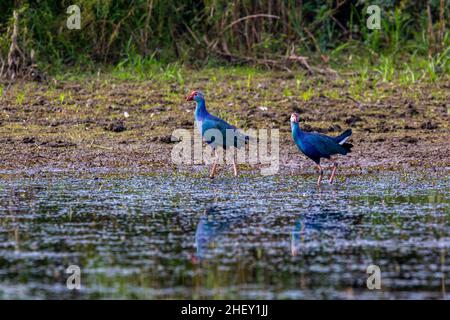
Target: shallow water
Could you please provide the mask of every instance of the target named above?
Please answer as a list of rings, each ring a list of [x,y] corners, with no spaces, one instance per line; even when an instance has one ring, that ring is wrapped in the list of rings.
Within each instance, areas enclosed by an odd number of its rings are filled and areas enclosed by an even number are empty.
[[[450,245],[450,180],[448,175],[426,174],[407,174],[396,172],[348,177],[331,186],[326,183],[318,190],[315,185],[315,177],[296,176],[252,177],[207,179],[184,176],[154,175],[99,175],[80,178],[73,175],[54,174],[44,178],[4,178],[0,180],[0,298],[238,298],[299,299],[306,298],[335,299],[447,298],[450,281],[449,249]],[[66,286],[66,267],[77,264],[81,270],[81,290],[69,290]],[[379,265],[381,272],[381,290],[368,290],[366,268],[372,264]]]

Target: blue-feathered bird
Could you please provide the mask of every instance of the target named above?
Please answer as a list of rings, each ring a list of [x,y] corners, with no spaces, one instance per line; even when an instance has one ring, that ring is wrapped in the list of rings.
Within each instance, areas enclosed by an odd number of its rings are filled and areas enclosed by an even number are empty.
[[[317,183],[319,186],[323,176],[323,171],[320,162],[321,158],[330,159],[332,155],[339,154],[345,155],[350,152],[353,145],[346,142],[352,134],[352,130],[350,129],[346,130],[340,135],[336,137],[332,137],[315,132],[304,132],[299,126],[299,115],[295,113],[291,115],[291,129],[293,138],[300,151],[316,163],[320,174]],[[329,182],[332,183],[337,169],[337,163],[334,162],[331,176]]]
[[[204,94],[200,91],[192,91],[186,98],[187,101],[196,101],[195,120],[196,125],[199,130],[201,135],[205,142],[213,148],[215,155],[215,157],[209,178],[214,178],[216,171],[218,158],[217,149],[219,147],[226,149],[232,146],[240,149],[243,146],[249,141],[249,137],[240,132],[236,127],[217,117],[210,114],[206,108]],[[233,155],[233,168],[234,176],[238,175],[236,163]]]

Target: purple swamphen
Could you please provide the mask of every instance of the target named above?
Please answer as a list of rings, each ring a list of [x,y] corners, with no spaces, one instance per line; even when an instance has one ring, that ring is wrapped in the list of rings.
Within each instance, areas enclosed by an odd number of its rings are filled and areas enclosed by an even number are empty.
[[[302,153],[312,160],[316,163],[320,174],[316,185],[320,185],[323,175],[323,171],[320,165],[320,159],[323,158],[330,159],[332,155],[339,154],[345,155],[350,152],[353,145],[346,142],[352,134],[352,130],[350,129],[346,130],[340,135],[336,137],[332,137],[315,132],[306,132],[300,129],[299,124],[299,114],[293,113],[290,118],[292,135],[294,141]],[[331,176],[329,182],[332,183],[337,169],[337,163],[334,162]]]
[[[206,110],[205,99],[201,91],[197,91],[194,90],[186,97],[186,101],[196,101],[195,118],[195,123],[199,130],[202,137],[207,144],[211,146],[215,153],[215,157],[210,175],[210,179],[215,176],[217,166],[218,156],[216,148],[221,147],[225,149],[232,146],[236,148],[240,148],[248,142],[249,137],[238,131],[236,127],[219,118],[212,115]],[[233,166],[234,176],[238,175],[236,163],[233,155]]]

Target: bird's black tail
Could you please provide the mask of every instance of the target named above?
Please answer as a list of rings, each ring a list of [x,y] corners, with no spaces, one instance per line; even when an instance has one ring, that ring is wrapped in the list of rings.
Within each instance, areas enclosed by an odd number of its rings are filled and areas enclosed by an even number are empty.
[[[352,149],[353,145],[349,143],[344,143],[343,145],[342,143],[342,147],[343,147],[348,151],[346,152],[351,152],[351,147]]]

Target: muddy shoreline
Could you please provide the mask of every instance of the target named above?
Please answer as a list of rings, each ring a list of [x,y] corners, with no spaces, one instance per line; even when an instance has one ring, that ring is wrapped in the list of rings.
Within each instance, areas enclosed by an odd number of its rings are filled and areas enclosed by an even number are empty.
[[[202,89],[206,96],[209,111],[244,129],[276,128],[280,130],[280,174],[314,174],[314,163],[299,153],[290,136],[289,116],[293,112],[299,112],[301,124],[305,129],[335,135],[347,128],[352,128],[353,134],[351,141],[354,146],[351,155],[338,158],[341,173],[352,174],[382,170],[419,170],[428,169],[449,172],[450,164],[449,122],[450,102],[450,82],[446,80],[431,84],[425,83],[405,86],[388,83],[367,84],[363,86],[354,79],[325,79],[318,77],[303,80],[281,74],[260,72],[250,78],[232,73],[218,75],[213,78],[192,76],[184,85],[151,81],[123,81],[106,77],[73,81],[64,81],[51,84],[18,83],[4,90],[0,103],[0,174],[24,175],[53,172],[91,172],[98,171],[157,172],[191,174],[207,174],[208,165],[178,166],[171,163],[170,156],[174,143],[169,140],[174,129],[187,129],[197,134],[193,129],[193,104],[185,102],[183,98],[190,89]],[[259,172],[259,166],[241,165],[243,174]],[[220,173],[231,174],[229,167]],[[325,160],[325,168],[330,164]]]

